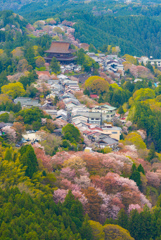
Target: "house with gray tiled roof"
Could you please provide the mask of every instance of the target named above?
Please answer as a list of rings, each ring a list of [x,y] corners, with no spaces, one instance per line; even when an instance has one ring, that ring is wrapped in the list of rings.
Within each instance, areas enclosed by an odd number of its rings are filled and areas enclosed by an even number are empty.
[[[91,111],[93,112],[97,112],[101,113],[102,122],[107,121],[107,122],[111,122],[113,118],[114,117],[116,112],[116,108],[105,104],[104,105],[96,106],[94,108],[93,107]]]
[[[25,97],[19,97],[15,99],[14,98],[14,102],[16,105],[19,101],[22,107],[24,107],[28,108],[33,107],[41,107],[41,104],[37,101],[39,100],[35,100],[31,98]]]

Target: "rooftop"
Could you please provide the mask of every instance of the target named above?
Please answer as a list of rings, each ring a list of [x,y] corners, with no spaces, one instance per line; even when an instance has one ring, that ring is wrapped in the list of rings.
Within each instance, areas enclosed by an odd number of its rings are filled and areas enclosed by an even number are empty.
[[[48,50],[44,52],[61,53],[68,53],[75,52],[75,50],[71,49],[70,45],[71,47],[71,44],[69,42],[55,41],[53,42],[52,42],[49,50]]]
[[[109,110],[116,110],[116,108],[108,105],[106,104],[100,106],[96,106],[92,109],[102,109],[100,108],[104,109],[102,108],[106,109],[105,108]]]
[[[90,119],[91,118],[97,118],[101,119],[101,113],[99,112],[90,112],[88,114]]]
[[[32,98],[23,97],[19,97],[15,99],[14,98],[14,103],[18,104],[16,103],[20,102],[22,106],[41,106],[38,101],[39,100],[30,99]]]
[[[114,139],[107,136],[105,138],[101,139],[98,140],[98,143],[105,143],[109,145],[117,144],[118,142],[118,141]]]

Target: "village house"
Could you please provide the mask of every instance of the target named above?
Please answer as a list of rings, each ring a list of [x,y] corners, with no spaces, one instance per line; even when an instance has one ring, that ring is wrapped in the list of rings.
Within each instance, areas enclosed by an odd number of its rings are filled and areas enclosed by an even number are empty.
[[[72,119],[72,123],[76,124],[81,123],[87,123],[88,121],[88,117],[83,116],[79,115],[75,115],[77,116],[73,116]]]
[[[112,126],[111,124],[106,124],[102,127],[102,131],[104,134],[108,134],[111,138],[118,140],[120,140],[120,137],[122,129],[119,127]]]
[[[88,117],[88,114],[89,110],[85,105],[81,104],[77,106],[73,109],[72,110],[72,114],[71,112],[72,116],[79,115]]]
[[[65,103],[66,110],[71,111],[72,111],[73,107],[74,109],[76,105],[77,107],[77,104],[71,102],[66,104]]]
[[[41,104],[39,104],[38,100],[30,99],[32,98],[23,97],[19,97],[15,99],[14,98],[14,102],[16,105],[19,101],[23,109],[24,108],[37,107],[41,107]]]
[[[118,60],[111,60],[107,59],[105,62],[105,70],[114,72],[115,74],[119,71],[123,77],[124,75],[124,67],[122,63]]]
[[[57,117],[55,118],[59,119],[63,119],[61,120],[67,121],[68,117],[67,115],[67,111],[66,111],[62,109],[58,111],[57,112]]]
[[[101,113],[99,112],[89,112],[88,115],[88,123],[92,124],[96,124],[100,126],[101,124]]]
[[[65,104],[72,103],[78,105],[80,105],[80,102],[75,98],[65,98],[67,99],[63,99],[63,101]]]
[[[52,118],[56,118],[57,114],[57,110],[53,109],[47,109],[43,110],[48,114],[51,115]]]
[[[145,67],[148,62],[149,62],[153,67],[156,63],[157,67],[161,68],[161,59],[153,59],[153,57],[150,57],[150,60],[148,57],[144,56],[142,56],[142,57],[138,59],[139,63],[142,63],[143,61],[144,66],[145,64]]]
[[[116,112],[116,108],[105,104],[106,105],[96,106],[94,108],[93,107],[91,111],[94,112],[102,113],[101,114],[101,124],[104,122],[111,122],[113,118],[114,117]]]
[[[64,86],[70,88],[68,89],[72,89],[76,91],[79,91],[80,89],[77,81],[70,80],[66,79],[67,80],[64,80],[63,84]]]
[[[100,138],[97,142],[96,140],[96,145],[98,148],[102,148],[109,147],[113,149],[114,151],[115,147],[116,149],[118,145],[118,141],[114,139],[110,138],[112,137],[106,136],[102,138]]]
[[[94,99],[98,99],[100,97],[98,95],[94,94],[90,94],[90,98]]]
[[[150,59],[149,62],[152,66],[155,66],[156,63],[157,67],[161,67],[161,59]]]

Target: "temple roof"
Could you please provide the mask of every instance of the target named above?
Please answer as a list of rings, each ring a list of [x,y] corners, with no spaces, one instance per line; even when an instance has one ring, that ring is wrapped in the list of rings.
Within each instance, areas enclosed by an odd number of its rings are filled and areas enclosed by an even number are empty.
[[[74,50],[70,48],[70,45],[72,45],[68,42],[54,41],[56,42],[52,42],[49,50],[48,50],[44,52],[51,53],[70,53],[75,52]]]

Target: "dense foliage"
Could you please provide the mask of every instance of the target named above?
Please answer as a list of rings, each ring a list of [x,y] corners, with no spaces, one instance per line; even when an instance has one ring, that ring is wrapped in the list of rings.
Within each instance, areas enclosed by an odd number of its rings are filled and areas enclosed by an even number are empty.
[[[35,107],[34,107],[30,109],[25,109],[18,112],[17,115],[18,116],[22,116],[22,118],[25,124],[31,124],[35,121],[39,122],[41,121],[41,117],[43,117],[43,113],[42,112],[39,108]]]
[[[107,92],[108,92],[109,88],[109,85],[107,81],[106,81],[102,78],[98,76],[92,76],[88,78],[85,82],[85,93],[92,93],[96,94],[101,95]]]
[[[1,226],[0,231],[0,239],[11,239],[15,240],[22,239],[32,239],[34,240],[43,239],[47,240],[52,239],[62,239],[66,240],[71,239],[77,239],[79,240],[87,238],[81,238],[81,234],[85,237],[89,233],[85,231],[87,230],[88,224],[82,229],[82,224],[84,220],[83,212],[82,208],[81,203],[74,199],[72,195],[69,193],[66,200],[63,204],[56,205],[50,195],[45,197],[41,196],[38,198],[32,199],[30,195],[24,192],[22,194],[18,188],[13,188],[9,190],[0,190],[1,196],[1,218],[0,222]],[[87,239],[92,239],[92,237]]]
[[[104,45],[106,45],[106,50],[108,45],[119,45],[121,49],[121,53],[123,54],[127,53],[133,55],[145,55],[149,56],[152,55],[157,58],[160,58],[160,31],[159,33],[160,26],[160,22],[148,18],[142,17],[120,17],[104,16],[99,17],[93,16],[89,14],[81,13],[80,15],[76,15],[76,19],[79,20],[77,24],[73,25],[76,31],[75,36],[82,42],[92,43],[95,47],[100,48]],[[156,36],[155,41],[152,37],[152,34]],[[140,29],[140,32],[137,31]],[[121,27],[124,26],[124,28]]]
[[[154,239],[159,240],[160,238],[160,213],[161,209],[160,206],[160,202],[158,202],[158,206],[152,211],[148,211],[150,210],[146,208],[140,213],[136,210],[132,210],[130,213],[130,215],[127,215],[122,209],[118,215],[118,220],[110,222],[117,224],[123,227],[123,228],[128,229],[131,235],[134,239],[139,240],[148,239],[146,240]],[[108,220],[105,222],[108,223],[111,221]]]
[[[132,117],[133,122],[137,124],[139,129],[140,128],[145,129],[148,137],[147,142],[149,138],[152,142],[154,142],[156,150],[160,152],[161,150],[161,141],[160,143],[161,135],[160,136],[161,128],[161,124],[160,117],[161,119],[160,111],[157,111],[151,110],[149,104],[139,102],[135,104],[135,106],[131,109],[135,109],[134,112],[133,119]]]
[[[67,125],[62,128],[63,137],[65,141],[64,140],[63,145],[64,147],[68,147],[68,143],[66,141],[67,140],[71,143],[75,145],[76,147],[79,143],[80,145],[83,141],[83,138],[82,140],[81,135],[79,129],[77,128],[72,124],[68,123]],[[70,144],[69,147],[70,149]]]
[[[40,28],[42,21],[38,21],[32,26],[20,16],[10,11],[0,11],[0,111],[7,111],[1,113],[0,118],[0,219],[0,239],[5,240],[53,239],[58,240],[107,240],[119,239],[136,240],[159,240],[161,236],[160,226],[161,192],[160,186],[161,182],[161,139],[161,73],[157,66],[140,64],[136,58],[130,55],[152,55],[159,58],[161,50],[161,41],[160,22],[148,17],[149,13],[158,18],[160,6],[154,6],[141,9],[139,5],[130,4],[128,6],[119,1],[117,5],[112,1],[87,2],[59,1],[48,1],[44,3],[38,0],[34,1],[20,1],[16,3],[12,0],[10,8],[20,9],[32,21],[37,18],[54,17],[45,21],[44,28],[39,33],[47,29],[46,23],[55,24],[65,19],[74,22],[75,38],[90,45],[89,52],[112,54],[124,54],[124,63],[125,75],[121,73],[120,79],[112,72],[101,72],[104,68],[97,63],[82,49],[75,52],[77,64],[81,65],[81,75],[93,74],[80,87],[84,88],[84,94],[82,90],[75,94],[81,103],[85,103],[90,108],[100,103],[108,103],[117,107],[120,118],[113,119],[113,125],[122,126],[121,139],[117,151],[112,152],[107,148],[93,152],[88,149],[83,150],[89,140],[79,129],[72,124],[59,119],[54,120],[42,110],[46,106],[50,109],[66,109],[63,100],[59,102],[59,97],[44,99],[51,91],[47,79],[56,77],[48,72],[60,73],[60,64],[53,58],[50,66],[44,61],[45,51],[50,46],[52,38],[48,35],[37,37],[35,30]],[[15,104],[13,100],[21,96],[34,98],[40,101],[43,108],[34,107],[21,109],[20,103]],[[54,39],[61,38],[66,39],[66,34],[57,26],[54,30]],[[35,140],[24,140],[24,134],[32,135]],[[97,94],[99,98],[93,100],[89,98],[90,94]],[[129,12],[147,16],[127,16]],[[124,113],[128,116],[123,126]],[[36,9],[35,18],[31,17]],[[75,11],[82,4],[81,10]],[[69,112],[67,118],[71,118]],[[92,148],[94,143],[90,142]],[[4,4],[8,5],[8,0]],[[122,13],[123,17],[118,16]],[[34,29],[34,33],[30,34]]]

